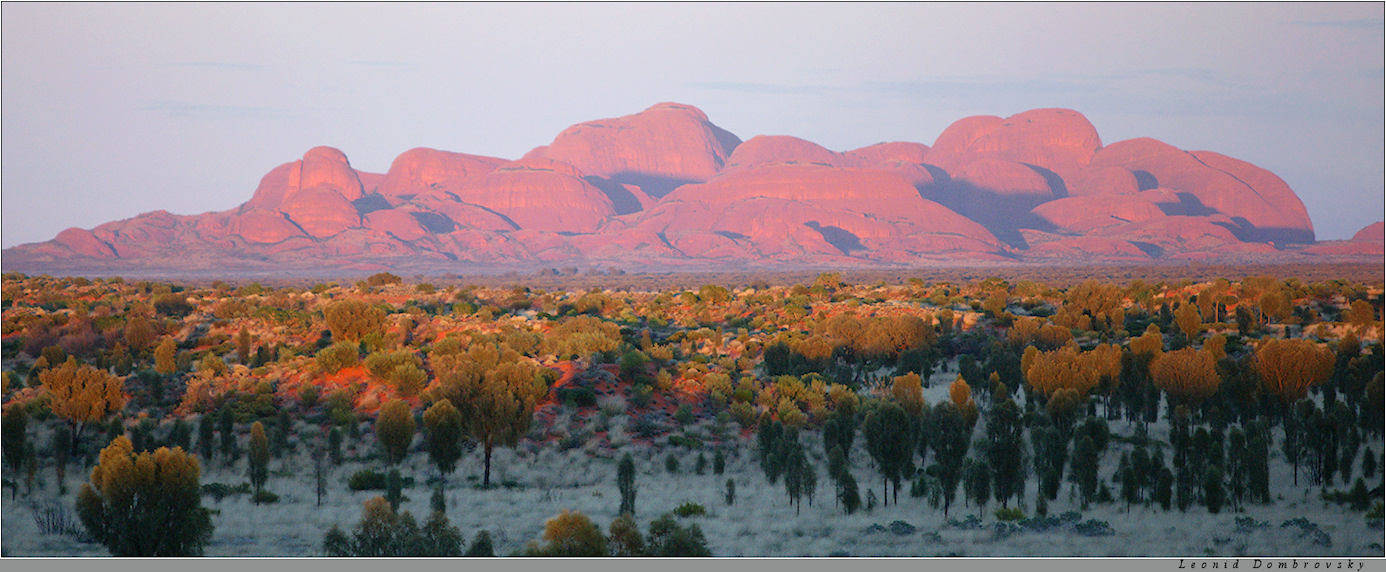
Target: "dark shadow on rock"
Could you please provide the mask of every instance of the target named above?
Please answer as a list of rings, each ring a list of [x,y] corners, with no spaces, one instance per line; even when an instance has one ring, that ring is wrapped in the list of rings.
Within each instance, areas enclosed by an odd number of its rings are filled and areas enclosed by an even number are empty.
[[[859,237],[847,230],[834,226],[823,226],[814,220],[803,224],[816,231],[830,244],[838,249],[845,255],[850,255],[855,251],[863,251],[868,250],[861,243]]]
[[[352,203],[359,215],[363,216],[371,212],[382,210],[387,210],[393,207],[384,197],[378,194],[369,194],[355,200]]]
[[[442,214],[431,212],[410,212],[411,216],[423,227],[430,232],[436,234],[443,234],[451,232],[456,229],[458,225],[450,218]]]
[[[730,156],[734,149],[740,145],[742,141],[738,136],[718,126],[710,124],[712,130],[715,138],[721,143],[726,154]]]
[[[1140,191],[1151,190],[1159,187],[1159,183],[1155,176],[1147,171],[1143,170],[1133,170],[1132,173],[1135,177]]]
[[[735,240],[741,240],[749,238],[748,236],[743,234],[730,231],[713,231],[717,234],[730,239]]]
[[[1053,193],[1056,199],[1061,198],[1065,198],[1069,196],[1064,180],[1056,173],[1046,168],[1026,163],[1021,163],[1043,177]]]
[[[1216,211],[1202,204],[1201,200],[1196,196],[1191,193],[1183,192],[1177,192],[1176,195],[1179,199],[1180,203],[1157,203],[1157,207],[1168,216],[1205,216],[1218,213]]]
[[[643,209],[638,199],[627,189],[620,184],[604,178],[595,176],[586,176],[585,180],[603,192],[613,205],[616,215],[624,215],[639,212]]]
[[[1151,243],[1139,241],[1128,241],[1128,242],[1142,251],[1152,258],[1159,258],[1163,257],[1164,251],[1160,246]]]
[[[678,187],[686,184],[699,182],[694,180],[674,178],[655,174],[636,172],[624,172],[614,174],[608,179],[612,182],[622,184],[630,184],[638,186],[648,195],[654,198],[661,198]]]

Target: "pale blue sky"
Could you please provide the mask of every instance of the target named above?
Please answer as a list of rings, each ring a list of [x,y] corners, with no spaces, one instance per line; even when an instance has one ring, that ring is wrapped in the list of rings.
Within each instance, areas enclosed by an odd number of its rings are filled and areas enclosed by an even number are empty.
[[[320,144],[341,148],[357,169],[383,173],[396,155],[418,146],[515,159],[577,122],[634,113],[663,100],[700,106],[713,122],[746,139],[759,134],[795,135],[839,151],[896,139],[930,144],[949,123],[968,115],[1008,115],[1035,108],[1065,106],[1090,118],[1105,143],[1147,135],[1188,150],[1212,150],[1257,164],[1283,177],[1305,202],[1320,239],[1343,239],[1383,216],[1386,50],[1382,3],[962,4],[208,4],[50,4],[3,3],[3,202],[3,247],[50,239],[65,227],[90,227],[162,208],[181,215],[223,210],[247,201],[264,173]]]

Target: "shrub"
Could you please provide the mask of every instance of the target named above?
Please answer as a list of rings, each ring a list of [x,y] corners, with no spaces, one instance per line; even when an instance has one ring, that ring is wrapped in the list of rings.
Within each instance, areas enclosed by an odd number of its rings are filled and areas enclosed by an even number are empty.
[[[1017,507],[999,508],[994,512],[996,518],[1001,521],[1018,521],[1024,519],[1025,517],[1021,509]]]
[[[319,370],[330,374],[334,374],[344,368],[355,366],[359,361],[359,350],[357,345],[349,342],[339,342],[317,352],[316,361]]]
[[[348,488],[353,491],[376,490],[384,490],[386,487],[386,475],[377,471],[367,469],[356,472],[348,479]]]
[[[706,545],[706,540],[699,526],[695,524],[685,527],[680,526],[668,513],[650,523],[650,530],[646,543],[648,555],[654,557],[708,557],[713,556]]]
[[[674,509],[673,513],[678,516],[686,518],[696,516],[702,516],[706,514],[706,510],[702,505],[690,502],[685,502]]]
[[[116,557],[193,556],[201,554],[203,546],[210,540],[213,528],[209,511],[201,507],[199,491],[200,463],[182,450],[161,448],[151,453],[134,453],[130,439],[121,436],[101,451],[99,464],[91,471],[91,482],[82,486],[77,499],[77,512],[85,528]]]
[[[444,513],[434,512],[423,527],[419,527],[412,515],[407,511],[396,513],[383,498],[378,497],[365,502],[361,519],[350,537],[334,525],[324,536],[322,550],[325,555],[333,557],[452,557],[461,556],[463,540],[457,528],[450,525]]]
[[[666,457],[665,464],[666,471],[671,474],[677,474],[679,470],[679,461],[672,453]]]
[[[272,504],[278,502],[280,496],[267,490],[259,490],[254,493],[251,500],[256,504]]]

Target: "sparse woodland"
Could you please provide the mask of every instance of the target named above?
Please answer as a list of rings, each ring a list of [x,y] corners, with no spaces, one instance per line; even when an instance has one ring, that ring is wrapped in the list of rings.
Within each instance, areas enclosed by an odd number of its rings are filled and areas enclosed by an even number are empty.
[[[139,556],[223,554],[255,531],[226,532],[258,511],[349,503],[302,524],[314,536],[278,555],[375,556],[696,556],[778,552],[774,542],[740,550],[719,544],[737,506],[762,498],[786,521],[801,516],[829,529],[874,514],[911,514],[937,524],[917,527],[901,520],[865,532],[901,537],[885,554],[956,554],[946,540],[962,534],[1064,534],[1099,538],[1121,534],[1121,527],[1092,513],[1181,521],[1213,515],[1244,539],[1240,549],[1257,555],[1271,530],[1285,529],[1330,552],[1334,542],[1354,555],[1383,556],[1381,543],[1343,543],[1354,532],[1315,524],[1316,515],[1340,515],[1379,536],[1383,524],[1383,284],[1238,275],[1199,281],[973,279],[851,283],[835,272],[794,280],[674,286],[661,279],[609,289],[413,280],[379,272],[358,282],[287,285],[170,282],[3,275],[3,469],[6,556],[61,552]],[[501,495],[517,491],[540,493],[557,508],[529,522],[474,522],[475,506],[515,504]],[[659,480],[704,479],[715,496],[694,502],[660,497]],[[1302,520],[1267,521],[1260,511],[1292,503]],[[871,553],[870,545],[843,545],[819,555]],[[843,543],[829,530],[815,547]],[[1238,552],[1233,540],[1205,551]]]

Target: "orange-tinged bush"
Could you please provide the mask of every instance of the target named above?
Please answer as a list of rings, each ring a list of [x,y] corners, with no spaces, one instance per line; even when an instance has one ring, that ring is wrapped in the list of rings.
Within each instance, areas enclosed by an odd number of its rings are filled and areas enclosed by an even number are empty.
[[[1150,363],[1151,378],[1155,386],[1165,391],[1170,400],[1177,403],[1197,403],[1211,396],[1216,392],[1221,380],[1216,371],[1216,362],[1212,353],[1191,348],[1162,353]]]
[[[1021,357],[1027,383],[1031,388],[1048,397],[1060,389],[1072,389],[1085,397],[1101,384],[1104,377],[1112,384],[1117,380],[1120,369],[1120,348],[1114,345],[1101,344],[1089,352],[1081,352],[1076,344],[1070,343],[1062,348],[1051,352],[1028,351]]]
[[[911,372],[893,379],[890,389],[891,397],[909,413],[916,416],[921,413],[925,404],[922,394],[922,380],[918,374]]]
[[[179,448],[170,449],[162,447],[153,452],[134,453],[131,440],[121,435],[100,452],[98,465],[91,470],[89,483],[82,486],[76,504],[78,514],[86,529],[115,556],[198,556],[211,536],[213,526],[208,512],[200,506],[200,465],[194,457]]]
[[[957,406],[962,407],[971,400],[971,388],[960,374],[953,383],[949,387],[949,396],[951,401]]]
[[[1256,368],[1261,377],[1263,387],[1287,403],[1292,403],[1305,397],[1310,388],[1326,381],[1331,374],[1334,362],[1333,352],[1328,348],[1307,340],[1299,339],[1292,340],[1266,339],[1259,343],[1256,350]]]
[[[55,415],[69,420],[79,426],[104,419],[109,413],[123,409],[126,403],[126,397],[123,393],[124,380],[107,372],[88,365],[79,366],[74,358],[70,357],[62,366],[49,369],[40,373],[39,378],[46,393],[51,396],[50,409]]]

